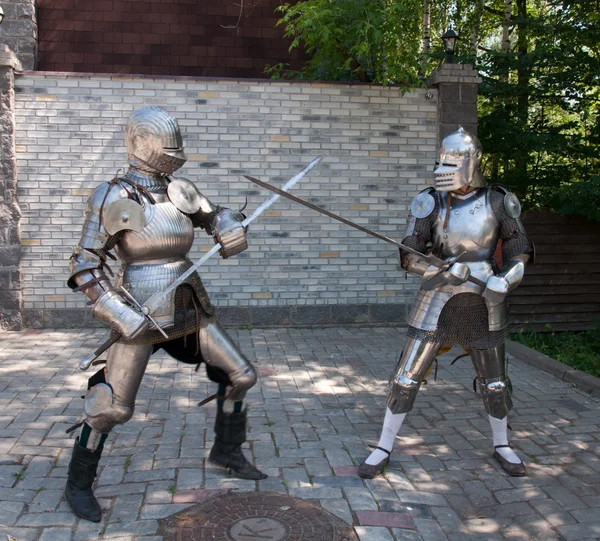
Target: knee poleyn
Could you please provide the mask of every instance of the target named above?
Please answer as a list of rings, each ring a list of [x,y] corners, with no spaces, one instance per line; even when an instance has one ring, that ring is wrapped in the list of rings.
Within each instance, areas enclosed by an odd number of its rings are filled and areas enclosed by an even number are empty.
[[[114,398],[112,389],[107,383],[99,383],[91,388],[87,394],[84,403],[84,410],[87,416],[86,422],[93,428],[103,433],[107,433],[115,426],[119,424],[123,424],[130,420],[134,412],[134,407],[122,405],[114,403]]]
[[[481,392],[483,396],[484,404],[486,410],[488,414],[495,418],[503,419],[509,413],[512,408],[511,391],[512,391],[509,377],[503,376],[492,380],[480,381],[481,385]]]
[[[252,365],[248,365],[248,366],[239,371],[233,373],[229,375],[235,394],[244,393],[254,386],[258,379],[257,373],[255,369]]]
[[[387,406],[393,414],[405,413],[411,410],[421,385],[420,381],[414,380],[403,375],[398,375],[393,377],[389,387]]]

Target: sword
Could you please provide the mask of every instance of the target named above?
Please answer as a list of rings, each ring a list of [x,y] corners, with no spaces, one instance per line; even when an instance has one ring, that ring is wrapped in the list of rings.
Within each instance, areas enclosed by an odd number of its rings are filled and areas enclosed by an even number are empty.
[[[221,244],[217,243],[203,256],[186,271],[169,285],[165,290],[156,293],[147,300],[142,307],[143,313],[148,315],[153,313],[166,302],[170,293],[180,285],[194,272],[203,264],[221,249]],[[298,182],[322,160],[324,156],[320,156],[315,159],[302,170],[283,185],[280,192],[285,194],[290,189]],[[245,228],[256,219],[266,210],[278,200],[281,194],[277,195],[273,195],[262,203],[252,214],[241,223]]]
[[[152,319],[151,314],[166,302],[170,293],[178,287],[188,277],[211,257],[221,249],[221,244],[217,243],[191,267],[168,286],[165,290],[158,292],[153,295],[141,306],[123,287],[122,289],[128,301],[132,303],[165,337],[166,335],[160,326]],[[108,349],[121,338],[121,334],[114,334],[92,354],[79,363],[79,368],[84,371],[87,370],[95,359]],[[285,183],[280,190],[284,194],[297,183],[322,160],[324,156],[319,156],[310,163],[300,172]],[[245,228],[256,219],[279,199],[280,194],[274,194],[266,200],[247,218],[241,223]]]
[[[409,253],[419,256],[431,265],[437,267],[442,271],[446,270],[464,254],[461,254],[448,260],[443,260],[431,254],[424,254],[391,238],[369,229],[344,218],[298,197],[284,192],[278,188],[253,177],[245,176],[246,179],[266,189],[306,207],[316,211],[342,223],[359,230],[369,235],[389,243]],[[484,288],[486,287],[485,282],[473,276],[469,276],[467,280]]]

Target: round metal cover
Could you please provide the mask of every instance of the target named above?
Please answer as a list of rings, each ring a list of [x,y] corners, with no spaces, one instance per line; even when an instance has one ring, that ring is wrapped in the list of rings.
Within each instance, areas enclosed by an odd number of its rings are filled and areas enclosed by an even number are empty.
[[[84,410],[87,416],[91,417],[95,417],[97,416],[111,407],[113,395],[111,387],[104,383],[100,383],[93,386],[88,393],[84,401]]]
[[[426,192],[421,192],[414,198],[411,204],[411,213],[417,218],[424,218],[428,216],[433,210],[435,205],[435,201],[432,195]]]
[[[193,183],[186,179],[173,179],[169,184],[167,190],[167,194],[172,204],[178,209],[184,213],[189,214],[194,214],[201,208],[203,197],[194,185]]]
[[[130,199],[122,199],[112,203],[104,210],[102,215],[104,228],[110,235],[114,235],[119,232],[125,230],[131,230],[139,232],[146,226],[146,218],[142,207],[136,202]]]
[[[504,205],[507,212],[512,218],[518,218],[521,213],[521,206],[519,201],[517,197],[512,192],[507,192],[504,198]]]
[[[218,496],[161,521],[159,533],[167,541],[332,541],[358,541],[353,528],[310,501],[293,498],[283,494],[271,492],[238,492],[223,496]]]

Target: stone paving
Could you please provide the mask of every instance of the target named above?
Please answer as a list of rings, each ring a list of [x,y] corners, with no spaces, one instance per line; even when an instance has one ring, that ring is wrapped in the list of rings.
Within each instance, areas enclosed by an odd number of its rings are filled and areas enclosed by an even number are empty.
[[[366,456],[368,444],[376,444],[385,405],[385,386],[403,343],[404,329],[386,327],[378,328],[262,329],[231,331],[261,372],[261,382],[248,394],[251,430],[247,450],[270,478],[259,482],[238,480],[204,462],[211,445],[215,404],[199,408],[196,403],[214,391],[205,375],[160,353],[152,358],[140,390],[135,417],[109,437],[99,471],[96,492],[105,511],[102,523],[94,524],[75,518],[64,499],[63,490],[73,440],[64,431],[82,417],[82,399],[89,374],[77,370],[77,363],[106,338],[102,329],[0,333],[0,540],[81,541],[103,539],[118,541],[161,541],[158,520],[188,508],[202,491],[225,490],[278,492],[313,501],[354,527],[361,541],[512,539],[584,541],[600,538],[600,403],[574,388],[515,359],[510,359],[515,405],[511,419],[513,444],[528,465],[529,477],[507,478],[493,461],[488,422],[479,397],[472,392],[472,370],[467,358],[449,366],[458,350],[442,356],[437,379],[424,386],[399,438],[385,477],[367,481],[356,477],[356,465]]]

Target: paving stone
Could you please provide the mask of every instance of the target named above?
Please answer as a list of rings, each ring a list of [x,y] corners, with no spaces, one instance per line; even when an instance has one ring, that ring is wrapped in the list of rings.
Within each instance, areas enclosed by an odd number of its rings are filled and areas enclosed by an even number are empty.
[[[71,529],[65,528],[45,528],[40,538],[40,541],[71,541],[73,533]]]
[[[418,530],[358,524],[356,533],[363,539],[448,540],[590,541],[600,536],[594,529],[600,491],[600,429],[597,422],[600,404],[568,385],[515,360],[510,363],[516,384],[511,439],[528,462],[529,477],[508,478],[490,457],[489,422],[478,397],[471,394],[472,369],[467,361],[446,369],[455,352],[442,356],[439,381],[424,388],[397,441],[385,477],[365,481],[358,477],[356,464],[368,454],[368,445],[377,442],[385,407],[385,386],[401,348],[403,329],[375,328],[254,329],[229,331],[268,374],[248,393],[250,432],[246,451],[271,477],[258,483],[231,478],[224,469],[204,464],[213,440],[214,404],[196,409],[198,398],[214,392],[204,376],[160,353],[155,355],[140,390],[134,419],[116,429],[107,442],[95,491],[105,512],[100,525],[75,519],[62,495],[73,440],[64,436],[64,431],[81,417],[81,389],[85,389],[87,376],[65,361],[86,356],[90,344],[101,344],[104,335],[93,330],[41,331],[34,337],[0,332],[0,371],[9,363],[15,376],[0,385],[0,522],[15,524],[1,529],[20,540],[45,541],[67,535],[70,541],[116,540],[163,541],[154,528],[158,518],[185,510],[191,502],[212,490],[261,492],[270,490],[314,501],[349,524],[361,513],[408,515]],[[37,359],[43,350],[44,365]]]
[[[358,521],[361,526],[384,526],[388,528],[392,528],[415,529],[415,526],[410,516],[406,514],[395,512],[356,511],[355,514]]]
[[[360,541],[395,541],[389,529],[381,527],[376,527],[356,526],[355,531],[359,537]]]

